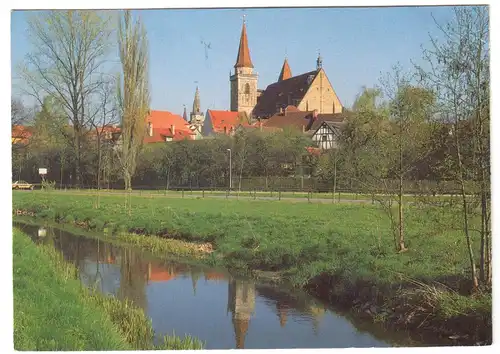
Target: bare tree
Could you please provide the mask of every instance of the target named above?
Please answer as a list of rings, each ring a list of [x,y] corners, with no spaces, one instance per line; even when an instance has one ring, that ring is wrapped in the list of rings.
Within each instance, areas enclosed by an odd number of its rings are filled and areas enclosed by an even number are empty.
[[[109,80],[107,81],[103,80],[103,85],[100,87],[99,94],[100,99],[98,109],[100,113],[97,119],[93,119],[91,123],[95,136],[97,152],[97,203],[96,207],[99,208],[100,204],[100,193],[103,165],[103,148],[109,148],[109,145],[113,143],[114,130],[113,128],[118,122],[116,111],[117,111],[115,96],[115,80]]]
[[[99,71],[103,66],[109,45],[110,27],[110,17],[96,11],[78,10],[55,10],[35,14],[28,23],[29,33],[29,39],[34,49],[26,57],[24,65],[20,70],[20,75],[24,82],[23,91],[36,98],[41,105],[45,96],[50,95],[62,106],[74,131],[73,140],[76,162],[75,167],[77,185],[81,182],[81,146],[85,128],[93,117],[85,109],[92,97],[96,93],[102,82]]]
[[[119,154],[119,160],[122,168],[126,191],[131,189],[131,179],[135,172],[137,156],[142,146],[145,133],[145,123],[149,110],[150,97],[149,92],[148,49],[148,43],[145,29],[140,21],[133,23],[130,11],[125,11],[124,15],[119,24],[119,47],[123,73],[122,81],[118,87],[118,94],[119,112],[121,119],[121,150]]]
[[[424,50],[424,58],[429,65],[430,69],[417,66],[421,79],[437,92],[440,105],[440,112],[444,121],[451,125],[450,134],[452,138],[452,164],[448,167],[446,172],[459,183],[461,191],[463,229],[466,240],[471,270],[472,289],[477,289],[480,281],[490,287],[491,283],[491,225],[490,162],[489,103],[490,97],[489,88],[490,84],[489,63],[489,12],[487,6],[455,7],[454,18],[444,26],[436,22],[438,28],[444,36],[444,40],[431,39],[431,47]],[[480,273],[478,278],[472,243],[473,228],[471,221],[476,209],[480,209],[481,223],[479,232],[481,240],[480,247]]]

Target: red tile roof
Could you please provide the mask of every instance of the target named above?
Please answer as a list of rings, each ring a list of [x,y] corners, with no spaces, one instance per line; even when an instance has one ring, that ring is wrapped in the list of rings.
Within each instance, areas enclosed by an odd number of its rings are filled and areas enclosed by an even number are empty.
[[[243,25],[241,34],[239,47],[238,54],[235,66],[234,67],[236,68],[241,67],[252,68],[254,67],[251,60],[250,56],[250,52],[248,46],[248,41],[246,31],[246,26],[244,22]]]
[[[186,139],[190,140],[194,140],[195,133],[190,130],[189,125],[181,116],[165,111],[152,110],[146,120],[146,128],[148,123],[152,123],[153,133],[151,137],[147,132],[143,142],[146,143],[165,142],[167,137],[171,137],[173,141],[177,141]],[[174,128],[174,134],[172,134],[172,125]]]
[[[12,143],[21,144],[27,144],[32,136],[33,134],[33,127],[18,125],[16,125],[12,127],[11,137]]]
[[[228,111],[224,111],[208,110],[208,116],[210,117],[214,133],[222,133],[226,132],[228,135],[232,128],[234,130],[238,126],[249,127],[250,125],[247,117],[245,113],[241,112]]]

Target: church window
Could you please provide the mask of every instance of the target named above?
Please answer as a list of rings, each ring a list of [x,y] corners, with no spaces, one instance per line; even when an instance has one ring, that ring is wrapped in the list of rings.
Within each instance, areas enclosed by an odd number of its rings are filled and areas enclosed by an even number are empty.
[[[249,83],[246,83],[245,86],[244,93],[248,95],[249,93],[250,95],[250,87]]]

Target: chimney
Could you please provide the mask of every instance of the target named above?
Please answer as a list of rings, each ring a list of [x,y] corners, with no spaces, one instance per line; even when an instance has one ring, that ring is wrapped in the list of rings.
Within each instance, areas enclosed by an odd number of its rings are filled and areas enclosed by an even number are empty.
[[[151,138],[153,135],[153,125],[150,121],[148,124],[148,134]]]
[[[175,125],[172,124],[171,126],[171,130],[172,136],[175,136]]]
[[[318,116],[318,111],[319,110],[315,109],[313,111],[313,120],[317,118]]]

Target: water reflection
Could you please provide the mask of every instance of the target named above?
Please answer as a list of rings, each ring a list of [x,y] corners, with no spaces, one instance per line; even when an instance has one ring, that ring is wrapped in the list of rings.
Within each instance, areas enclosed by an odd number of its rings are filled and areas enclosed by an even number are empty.
[[[190,333],[206,342],[208,349],[248,348],[360,347],[389,346],[365,331],[359,332],[351,322],[329,310],[326,306],[303,292],[290,292],[256,283],[248,279],[236,279],[221,271],[158,259],[134,249],[116,246],[99,240],[75,236],[59,229],[17,224],[38,243],[52,244],[63,253],[65,259],[77,267],[82,282],[104,293],[112,294],[120,299],[127,299],[143,309],[151,318],[155,332],[160,335],[174,331],[178,334]]]
[[[236,348],[240,349],[244,348],[245,337],[247,333],[251,316],[252,316],[255,308],[255,285],[252,281],[232,280],[228,282],[228,309],[232,314],[232,321],[234,328],[236,343]]]

